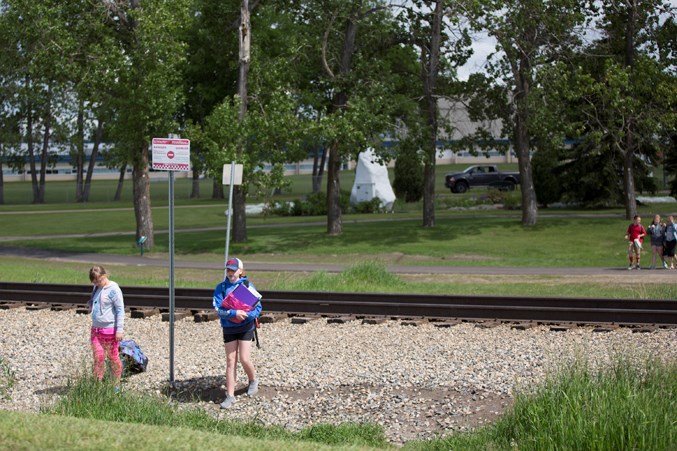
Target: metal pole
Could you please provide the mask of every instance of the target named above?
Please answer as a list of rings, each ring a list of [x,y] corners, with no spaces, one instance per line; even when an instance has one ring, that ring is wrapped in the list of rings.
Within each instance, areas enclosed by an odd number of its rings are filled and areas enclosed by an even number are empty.
[[[169,269],[170,273],[169,282],[169,378],[170,386],[174,387],[174,318],[175,300],[174,277],[174,195],[174,171],[169,171]]]
[[[229,201],[228,205],[227,216],[226,239],[225,244],[224,271],[224,280],[225,280],[227,271],[225,267],[227,263],[229,254],[229,250],[230,232],[231,227],[232,207],[233,189],[235,178],[235,161],[231,162],[230,179]]]

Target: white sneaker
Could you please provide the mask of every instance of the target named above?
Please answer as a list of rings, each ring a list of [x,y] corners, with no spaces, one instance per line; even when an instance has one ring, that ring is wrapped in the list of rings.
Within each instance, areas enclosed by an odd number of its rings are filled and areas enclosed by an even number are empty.
[[[664,269],[668,269],[669,268],[667,262],[663,261],[663,265]]]
[[[248,386],[247,393],[248,396],[254,396],[258,391],[258,379],[253,379],[255,380],[250,381]]]
[[[220,405],[221,410],[222,409],[226,409],[231,407],[233,403],[235,403],[236,400],[234,396],[227,395],[227,396],[224,400]]]

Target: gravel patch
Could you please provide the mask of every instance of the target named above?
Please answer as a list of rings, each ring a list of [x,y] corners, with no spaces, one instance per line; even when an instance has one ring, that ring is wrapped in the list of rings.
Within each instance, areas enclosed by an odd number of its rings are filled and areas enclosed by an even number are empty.
[[[191,317],[175,322],[175,378],[176,398],[181,407],[200,407],[219,418],[254,420],[295,430],[319,423],[374,422],[382,425],[389,440],[395,443],[447,434],[452,431],[467,430],[492,421],[511,405],[513,388],[531,386],[543,380],[546,375],[582,356],[595,365],[606,364],[619,354],[640,359],[648,355],[677,359],[677,329],[660,329],[651,333],[633,333],[627,327],[604,333],[593,332],[591,327],[576,328],[565,332],[551,332],[545,325],[518,332],[506,325],[485,329],[468,322],[444,329],[427,322],[417,326],[403,326],[397,320],[375,325],[364,325],[358,320],[342,324],[328,324],[320,319],[301,325],[285,320],[263,325],[260,334],[262,349],[253,349],[253,357],[261,382],[259,394],[252,398],[245,397],[247,378],[242,369],[238,371],[237,402],[228,410],[219,410],[219,404],[225,395],[225,357],[218,322],[196,323]],[[62,395],[69,380],[91,365],[89,341],[90,316],[67,311],[30,311],[19,308],[0,311],[0,357],[11,366],[17,380],[8,399],[0,399],[0,409],[34,411],[57,400]],[[158,315],[144,319],[126,318],[126,338],[135,339],[150,360],[148,371],[125,379],[125,389],[162,394],[169,378],[168,324]]]

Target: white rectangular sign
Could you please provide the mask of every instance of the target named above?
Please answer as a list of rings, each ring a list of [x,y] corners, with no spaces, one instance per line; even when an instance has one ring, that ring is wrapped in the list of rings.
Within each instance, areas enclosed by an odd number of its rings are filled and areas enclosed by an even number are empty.
[[[243,176],[243,164],[234,164],[234,172],[233,176],[234,180],[234,185],[241,185]],[[224,164],[223,166],[222,185],[230,185],[231,173],[231,164]]]
[[[153,138],[152,143],[152,169],[157,170],[180,171],[190,171],[190,140],[186,139]]]

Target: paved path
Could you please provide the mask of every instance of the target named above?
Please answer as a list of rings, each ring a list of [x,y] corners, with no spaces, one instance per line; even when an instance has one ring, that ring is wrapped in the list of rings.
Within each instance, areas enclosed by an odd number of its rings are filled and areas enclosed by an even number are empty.
[[[656,270],[628,271],[626,267],[601,268],[597,267],[555,268],[517,267],[449,266],[438,266],[386,265],[387,270],[393,273],[406,274],[451,274],[496,275],[550,275],[554,276],[581,275],[601,275],[612,276],[623,275],[661,277],[677,278],[677,271]],[[168,258],[143,256],[101,254],[91,253],[73,253],[6,246],[0,246],[0,255],[12,256],[63,261],[108,264],[118,264],[132,266],[165,267],[169,266]],[[313,272],[317,271],[334,272],[340,272],[347,268],[352,263],[315,263],[305,264],[301,263],[267,262],[247,260],[246,265],[248,270],[255,271],[288,272]],[[183,268],[217,270],[223,270],[223,261],[198,261],[174,258],[175,268]]]

